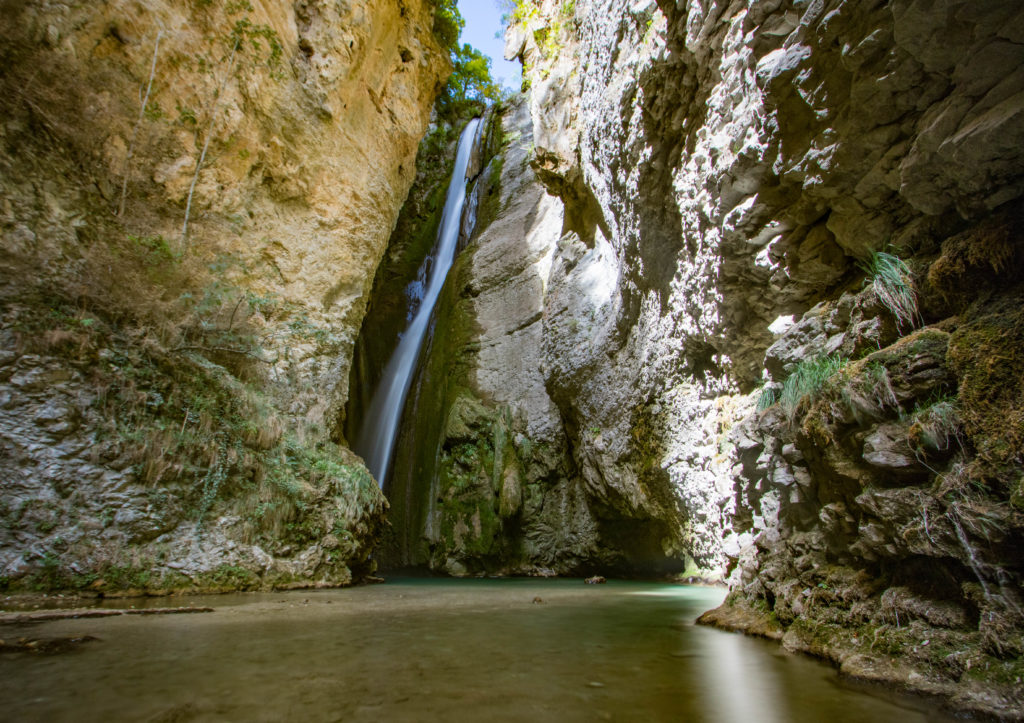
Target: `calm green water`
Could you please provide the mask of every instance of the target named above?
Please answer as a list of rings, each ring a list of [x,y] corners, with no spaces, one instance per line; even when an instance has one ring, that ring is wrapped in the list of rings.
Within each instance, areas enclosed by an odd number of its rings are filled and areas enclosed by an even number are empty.
[[[382,585],[344,590],[184,599],[184,604],[213,605],[218,611],[208,614],[113,618],[46,623],[27,632],[35,636],[91,634],[101,639],[73,652],[49,657],[21,654],[0,656],[0,721],[474,721],[826,721],[830,723],[876,721],[908,722],[946,720],[913,699],[887,697],[846,685],[829,666],[784,652],[775,644],[692,625],[698,614],[718,604],[724,593],[712,589],[614,581],[597,587],[573,580],[499,580],[493,581],[401,580]],[[0,635],[14,637],[8,627]]]

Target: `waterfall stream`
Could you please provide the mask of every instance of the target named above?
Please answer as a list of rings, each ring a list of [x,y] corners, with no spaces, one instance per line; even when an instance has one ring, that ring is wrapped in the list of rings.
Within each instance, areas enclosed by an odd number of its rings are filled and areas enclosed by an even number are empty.
[[[364,459],[375,479],[383,486],[390,467],[394,445],[402,413],[432,313],[454,260],[466,197],[466,176],[481,120],[472,118],[462,132],[433,253],[425,260],[420,276],[426,278],[425,289],[411,321],[403,334],[383,373],[364,419],[354,448]]]

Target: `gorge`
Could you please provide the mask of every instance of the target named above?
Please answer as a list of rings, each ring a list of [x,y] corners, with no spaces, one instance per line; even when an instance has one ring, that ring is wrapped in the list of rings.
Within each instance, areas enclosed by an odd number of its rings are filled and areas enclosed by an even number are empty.
[[[512,4],[505,49],[524,64],[523,91],[492,106],[435,107],[452,67],[443,4],[420,0],[322,0],[37,2],[2,0],[0,126],[0,588],[4,593],[155,594],[345,586],[385,569],[415,567],[455,577],[604,575],[721,581],[730,592],[701,622],[779,640],[784,648],[829,660],[845,674],[934,695],[956,711],[1016,721],[1024,708],[1024,286],[1024,8],[1015,0],[528,0]],[[406,340],[411,384],[385,411],[400,416],[393,441],[365,430],[389,359]],[[443,216],[449,184],[465,178],[471,217]],[[451,265],[443,286],[426,274]]]

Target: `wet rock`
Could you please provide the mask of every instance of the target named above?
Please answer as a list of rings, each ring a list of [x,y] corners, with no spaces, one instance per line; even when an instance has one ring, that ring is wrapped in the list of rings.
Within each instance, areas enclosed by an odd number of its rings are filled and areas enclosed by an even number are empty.
[[[591,585],[602,584],[606,583],[607,579],[604,577],[599,575],[595,575],[584,580],[585,584]]]
[[[0,640],[0,653],[28,653],[48,655],[64,653],[73,650],[86,643],[98,641],[99,639],[90,635],[82,636],[53,637],[45,638],[30,638],[24,637],[13,640]]]
[[[937,627],[948,628],[965,628],[971,620],[963,605],[955,601],[930,599],[916,594],[907,587],[892,587],[883,592],[880,599],[880,620],[892,624],[900,624],[898,620],[905,624],[914,619],[921,619]]]

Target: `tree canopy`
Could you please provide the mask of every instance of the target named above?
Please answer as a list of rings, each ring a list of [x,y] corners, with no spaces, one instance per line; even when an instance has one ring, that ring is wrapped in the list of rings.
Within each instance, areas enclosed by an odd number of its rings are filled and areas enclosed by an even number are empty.
[[[433,32],[445,48],[452,52],[458,49],[458,43],[460,35],[465,23],[457,6],[457,0],[434,0],[435,7]]]
[[[453,70],[437,102],[438,114],[450,119],[481,110],[490,102],[499,101],[502,97],[502,89],[491,77],[491,59],[469,44],[458,45],[459,36],[465,23],[458,9],[456,0],[435,0],[434,34],[449,52]]]

